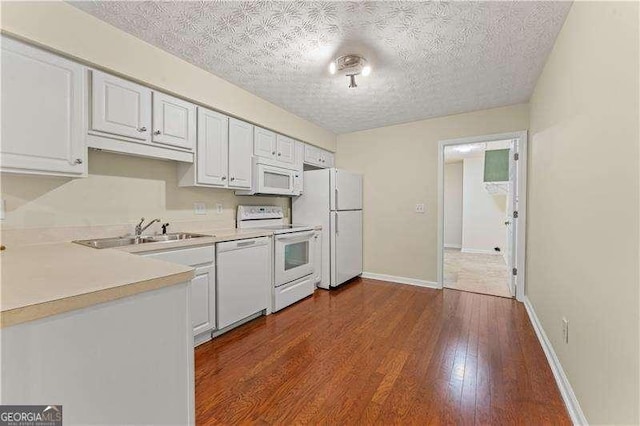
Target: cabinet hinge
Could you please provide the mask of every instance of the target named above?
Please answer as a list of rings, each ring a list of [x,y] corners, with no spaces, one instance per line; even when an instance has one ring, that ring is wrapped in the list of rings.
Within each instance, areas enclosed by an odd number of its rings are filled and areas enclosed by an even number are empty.
[[[519,159],[519,153],[515,152],[517,153],[514,153],[514,161],[518,161]]]
[[[518,272],[517,268],[513,268],[512,271],[512,275],[517,276]]]
[[[514,211],[513,214],[513,218],[518,218],[519,214],[518,211]]]

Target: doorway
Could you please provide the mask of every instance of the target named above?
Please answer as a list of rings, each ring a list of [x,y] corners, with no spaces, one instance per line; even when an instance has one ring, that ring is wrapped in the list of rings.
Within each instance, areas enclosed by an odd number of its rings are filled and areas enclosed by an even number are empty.
[[[439,148],[438,174],[439,188],[438,223],[438,282],[441,287],[505,297],[514,297],[521,301],[524,296],[524,210],[526,190],[526,131],[507,134],[492,135],[441,141]]]

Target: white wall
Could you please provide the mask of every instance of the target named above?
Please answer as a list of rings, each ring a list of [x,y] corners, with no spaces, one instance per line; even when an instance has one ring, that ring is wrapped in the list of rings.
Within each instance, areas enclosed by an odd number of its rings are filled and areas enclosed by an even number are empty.
[[[336,160],[338,166],[364,175],[364,270],[370,272],[412,278],[433,282],[437,281],[437,200],[438,140],[520,131],[528,128],[528,104],[517,105],[443,117],[339,135]],[[415,203],[426,203],[426,214],[415,213]]]
[[[465,158],[463,162],[463,213],[462,236],[462,251],[495,253],[494,246],[506,250],[505,218],[506,206],[506,195],[491,195],[483,188],[484,172],[484,155],[479,157]]]
[[[639,282],[640,163],[639,106],[639,2],[582,2],[574,2],[536,86],[531,102],[531,128],[530,132],[526,291],[590,424],[640,424]],[[569,344],[563,342],[561,320],[565,316],[569,321]]]
[[[463,164],[461,160],[457,162],[444,164],[444,241],[445,247],[458,248],[462,248],[463,204]]]

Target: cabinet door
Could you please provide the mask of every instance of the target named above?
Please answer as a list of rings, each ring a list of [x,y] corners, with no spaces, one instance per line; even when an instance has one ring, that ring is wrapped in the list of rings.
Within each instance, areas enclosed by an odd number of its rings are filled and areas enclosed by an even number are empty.
[[[227,182],[228,160],[228,117],[213,111],[199,107],[198,112],[197,158],[197,180],[199,184],[204,184],[220,186],[226,186]]]
[[[258,156],[271,159],[276,158],[276,135],[275,133],[265,129],[257,127],[255,127],[254,136],[254,154]]]
[[[300,171],[302,171],[304,166],[304,158],[305,144],[299,141],[295,141],[295,161],[296,169]]]
[[[84,142],[83,119],[83,66],[41,50],[2,36],[2,63],[1,82],[2,86],[1,107],[1,149],[0,162],[2,171],[48,174],[82,175],[85,171],[86,149]]]
[[[159,92],[153,92],[153,133],[152,138],[153,142],[185,149],[193,150],[195,145],[196,137],[196,106],[190,103]]]
[[[229,146],[228,150],[229,188],[245,188],[250,189],[252,181],[252,151],[254,132],[254,126],[250,124],[230,117],[229,122]]]
[[[324,156],[323,167],[330,168],[335,167],[335,154],[330,152],[326,152]]]
[[[287,163],[293,164],[295,161],[295,141],[288,137],[277,134],[277,150],[276,148],[277,155],[277,160]]]
[[[92,102],[91,129],[98,131],[145,141],[150,141],[151,125],[151,89],[98,71],[92,71]]]
[[[314,283],[319,284],[322,280],[322,231],[315,231],[314,236],[314,242],[315,246],[314,249]]]
[[[305,152],[304,163],[317,166],[320,166],[321,162],[320,154],[320,150],[317,148],[310,145],[306,145],[305,148]]]
[[[199,334],[216,328],[215,271],[215,266],[201,267],[195,270],[195,275],[191,282],[190,288],[191,308],[191,316],[194,336]]]

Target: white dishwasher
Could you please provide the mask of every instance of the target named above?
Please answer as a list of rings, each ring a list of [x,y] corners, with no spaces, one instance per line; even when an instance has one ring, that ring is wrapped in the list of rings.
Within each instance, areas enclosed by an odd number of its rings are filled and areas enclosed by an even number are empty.
[[[271,246],[269,236],[225,242],[216,244],[217,284],[217,305],[218,329],[222,329],[268,308],[271,284]]]

